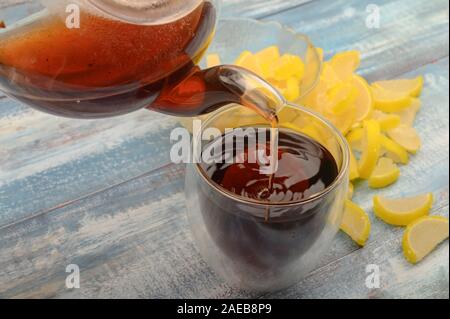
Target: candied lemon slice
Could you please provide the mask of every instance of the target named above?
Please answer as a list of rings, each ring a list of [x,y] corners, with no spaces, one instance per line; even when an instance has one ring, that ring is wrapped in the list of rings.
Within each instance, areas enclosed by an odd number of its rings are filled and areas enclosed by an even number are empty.
[[[290,78],[294,78],[299,81],[304,77],[305,71],[305,66],[301,58],[298,56],[286,54],[276,61],[272,61],[273,72],[273,76],[275,80],[281,81],[286,80]]]
[[[354,180],[360,177],[359,171],[358,168],[358,163],[356,159],[352,150],[350,150],[350,161],[349,172],[349,176],[350,180]]]
[[[449,237],[449,219],[441,216],[427,216],[418,219],[407,226],[407,227],[404,233],[402,243],[404,255],[409,262],[414,264],[420,261],[435,249],[438,245]]]
[[[420,138],[417,133],[417,132],[414,128],[404,125],[400,125],[399,127],[388,131],[388,135],[392,140],[396,142],[403,147],[409,152],[415,154],[419,150],[421,146],[421,142]]]
[[[323,111],[322,109],[322,114],[339,129],[341,133],[345,136],[349,131],[353,125],[354,124],[355,112],[355,108],[353,107],[349,107],[349,109],[341,114],[336,114],[333,112],[327,111]]]
[[[412,197],[397,199],[390,199],[376,195],[373,199],[374,209],[375,215],[384,221],[389,224],[400,226],[405,226],[409,224],[413,221],[423,216],[428,215],[433,203],[433,194],[430,193]]]
[[[300,82],[297,78],[293,77],[289,77],[291,78],[287,79],[285,88],[281,88],[281,92],[286,99],[291,102],[294,102],[299,99],[300,95]]]
[[[351,200],[353,198],[354,192],[354,186],[350,181],[348,191],[348,195],[347,195],[349,200]]]
[[[365,120],[363,128],[364,132],[361,143],[362,143],[362,153],[360,159],[358,163],[358,168],[361,178],[368,179],[376,166],[379,156],[381,147],[380,138],[380,128],[378,122],[374,120]]]
[[[214,67],[220,65],[221,65],[221,60],[218,54],[209,54],[206,59],[207,63],[207,67],[209,68]]]
[[[362,144],[361,144],[364,133],[364,129],[362,127],[358,127],[351,130],[346,136],[347,141],[349,144],[352,150],[359,151],[357,152],[362,152]]]
[[[238,58],[235,62],[235,65],[245,68],[251,71],[260,76],[263,76],[263,72],[262,69],[254,55],[249,51],[244,51]]]
[[[380,130],[385,131],[396,128],[397,127],[401,124],[401,120],[400,116],[396,114],[386,113],[383,112],[378,110],[375,110],[372,115],[372,118],[378,121],[380,125]]]
[[[417,77],[412,79],[400,79],[381,81],[374,82],[372,86],[397,92],[414,97],[419,96],[423,88],[424,80],[422,76]]]
[[[380,158],[377,165],[369,179],[369,186],[372,188],[382,188],[390,185],[396,182],[400,175],[400,171],[398,167],[392,159],[383,157],[384,158]]]
[[[326,89],[332,88],[341,83],[341,79],[340,78],[334,69],[331,65],[330,62],[326,62],[323,64],[321,78],[326,86],[323,87],[323,89],[328,90]]]
[[[392,159],[394,162],[404,164],[408,164],[409,160],[409,156],[407,151],[403,147],[386,136],[385,135],[381,135],[380,139],[381,143],[382,151],[386,157]]]
[[[355,101],[356,112],[355,119],[356,122],[360,122],[370,117],[372,113],[374,104],[372,93],[368,84],[365,79],[357,75],[353,75],[351,83],[358,92]]]
[[[411,106],[410,106],[404,110],[397,113],[396,113],[400,118],[401,125],[402,124],[408,126],[413,126],[417,114],[421,107],[421,102],[419,99],[413,98],[412,101]]]
[[[328,96],[329,108],[333,113],[341,115],[342,113],[347,111],[354,106],[355,101],[358,96],[358,92],[356,88],[352,85],[348,83],[341,82],[336,85],[329,91]]]
[[[340,78],[341,80],[345,81],[351,79],[354,73],[358,68],[360,64],[360,53],[357,51],[345,51],[347,52],[336,53],[330,61],[331,66],[332,66],[336,73]]]
[[[388,90],[378,87],[371,86],[372,93],[374,98],[375,108],[388,113],[398,112],[403,110],[410,106],[412,102],[412,100],[410,96],[401,92],[392,91]]]
[[[355,241],[358,245],[363,246],[365,245],[370,235],[371,226],[369,217],[365,211],[360,207],[351,201],[346,199],[343,219],[340,228]]]

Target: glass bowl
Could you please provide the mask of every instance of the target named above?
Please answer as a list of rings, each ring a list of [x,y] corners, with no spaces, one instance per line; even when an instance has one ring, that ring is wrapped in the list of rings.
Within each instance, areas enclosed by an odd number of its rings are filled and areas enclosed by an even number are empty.
[[[200,164],[187,164],[185,187],[187,203],[187,214],[191,230],[197,246],[204,258],[219,276],[231,285],[241,289],[268,292],[281,289],[296,283],[310,272],[328,249],[339,228],[343,214],[343,209],[348,189],[349,150],[344,137],[333,125],[319,115],[302,107],[287,104],[279,114],[280,121],[279,128],[309,137],[318,142],[331,153],[338,167],[338,176],[328,187],[301,200],[288,202],[263,202],[237,195],[225,189],[210,179]],[[202,125],[202,130],[194,135],[194,145],[208,144],[209,129],[218,129],[223,133],[229,128],[252,127],[266,127],[266,121],[260,116],[251,112],[242,113],[242,106],[231,105],[210,116]],[[265,218],[270,210],[270,219]]]
[[[219,20],[215,36],[207,51],[204,59],[199,63],[202,68],[207,68],[206,57],[209,54],[218,54],[222,64],[233,64],[243,51],[247,50],[254,53],[270,46],[277,46],[280,50],[280,54],[291,54],[300,56],[305,63],[305,76],[301,84],[299,98],[292,103],[301,105],[300,101],[315,87],[320,75],[322,64],[321,59],[314,45],[306,35],[300,34],[291,29],[276,22],[267,22],[241,18],[231,19],[228,18]],[[190,131],[192,131],[192,119],[179,118],[179,122]],[[210,115],[205,115],[198,118],[205,119]]]

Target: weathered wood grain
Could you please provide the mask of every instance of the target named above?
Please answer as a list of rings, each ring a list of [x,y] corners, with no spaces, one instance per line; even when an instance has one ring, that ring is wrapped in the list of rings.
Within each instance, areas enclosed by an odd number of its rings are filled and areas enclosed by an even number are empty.
[[[5,8],[11,6],[25,3],[30,2],[32,1],[30,0],[0,0],[0,8]]]
[[[418,66],[424,65],[448,56],[449,48],[448,28],[449,22],[449,1],[423,1],[381,0],[373,2],[352,0],[345,1],[336,1],[318,0],[294,9],[271,16],[266,19],[276,20],[289,26],[299,32],[307,34],[317,46],[324,48],[327,58],[337,52],[347,50],[360,50],[363,58],[360,72],[370,80],[393,77],[407,72]],[[380,23],[379,28],[369,28],[365,23],[371,13],[367,12],[375,5],[380,14]]]

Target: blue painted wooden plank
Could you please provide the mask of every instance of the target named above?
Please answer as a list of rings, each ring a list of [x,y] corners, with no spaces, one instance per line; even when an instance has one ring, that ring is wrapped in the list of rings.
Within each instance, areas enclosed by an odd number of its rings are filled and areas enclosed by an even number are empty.
[[[177,124],[164,116],[143,111],[122,118],[97,121],[78,121],[58,118],[32,111],[23,106],[8,99],[0,99],[0,225],[9,223],[47,209],[132,178],[168,163],[169,132]],[[403,41],[409,41],[403,47],[398,45],[398,39],[390,37],[388,42],[376,33],[367,35],[367,30],[360,28],[352,31],[346,29],[356,40],[345,39],[351,43],[362,45],[366,40],[371,46],[363,50],[363,55],[371,60],[369,69],[376,67],[375,71],[368,72],[373,77],[379,73],[386,77],[393,77],[400,69],[382,58],[384,52],[389,56],[402,54],[404,47],[415,47],[417,39],[413,37],[406,37]],[[332,18],[327,24],[326,14],[332,15],[345,6],[322,5],[318,8],[312,3],[273,17],[294,26],[298,31],[307,31],[320,41],[319,35],[328,32],[335,37],[334,29],[340,24],[340,19]],[[432,43],[441,43],[441,25],[447,21],[445,15],[435,14],[442,5],[441,1],[433,2],[435,11],[429,11],[418,1],[409,1],[407,7],[412,9],[404,9],[406,2],[394,2],[395,6],[387,6],[390,29],[405,29],[405,24],[412,30],[418,26],[409,26],[417,11],[436,20],[431,28],[424,29],[422,36]],[[394,60],[401,69],[416,67],[406,59]],[[377,59],[370,58],[368,49],[372,49],[378,42]],[[342,49],[349,48],[337,40],[336,46]],[[294,21],[300,21],[301,25],[295,25]],[[391,18],[400,15],[399,20]],[[433,55],[440,51],[433,49]],[[387,31],[383,31],[382,35],[386,36]],[[323,12],[319,10],[332,10]]]
[[[133,114],[118,118],[103,120],[87,121],[58,118],[28,109],[22,113],[9,117],[0,117],[0,226],[28,216],[42,210],[113,185],[164,165],[170,162],[168,148],[170,144],[170,131],[177,125],[175,120],[162,115],[143,110]]]
[[[113,297],[179,298],[200,297],[256,297],[252,293],[233,290],[218,279],[201,259],[193,245],[185,217],[183,170],[180,166],[170,165],[164,168],[78,201],[7,227],[0,228],[0,297]],[[402,229],[389,226],[370,215],[373,225],[371,238],[366,248],[358,249],[345,235],[340,234],[316,271],[296,286],[285,292],[262,297],[292,298],[432,297],[445,298],[448,294],[448,240],[423,262],[415,266],[410,265],[403,259],[400,244]],[[402,169],[402,177],[398,183],[378,193],[394,196],[407,195],[432,190],[437,197],[432,214],[448,216],[449,197],[448,110],[448,58],[417,70],[406,75],[425,74],[427,79],[422,98],[424,103],[417,120],[417,127],[424,142],[424,149],[411,159],[411,163]],[[81,268],[81,289],[73,292],[64,288],[65,275],[64,270],[68,263],[77,263]],[[366,264],[379,264],[382,276],[382,289],[372,290],[365,286]],[[371,213],[370,198],[376,193],[359,184],[355,200]]]
[[[172,165],[88,198],[76,204],[70,204],[63,208],[46,213],[18,224],[0,229],[0,239],[2,243],[0,251],[0,298],[19,297],[72,297],[90,298],[91,296],[116,298],[127,297],[171,298],[183,295],[192,297],[205,296],[213,294],[224,294],[228,288],[215,277],[195,251],[190,236],[184,212],[183,180],[179,178],[181,167]],[[74,291],[67,290],[65,286],[65,267],[72,263],[77,264],[81,271],[81,289]],[[241,293],[238,296],[245,297],[250,295]],[[167,261],[171,264],[168,268]]]
[[[227,17],[234,18],[239,17],[254,18],[258,19],[276,14],[290,9],[296,7],[300,7],[305,4],[313,1],[311,0],[273,0],[269,1],[265,0],[223,0],[222,8],[221,13],[221,17]]]
[[[449,22],[449,2],[445,0],[430,1],[380,0],[375,2],[354,0],[342,1],[335,1],[319,0],[305,5],[276,15],[270,16],[268,20],[276,20],[294,29],[311,37],[316,45],[324,48],[327,58],[337,52],[356,49],[362,52],[362,60],[361,73],[371,80],[397,76],[417,67],[448,56],[449,48],[448,28]],[[380,23],[379,28],[370,28],[366,25],[366,21],[372,12],[375,4],[380,14]]]

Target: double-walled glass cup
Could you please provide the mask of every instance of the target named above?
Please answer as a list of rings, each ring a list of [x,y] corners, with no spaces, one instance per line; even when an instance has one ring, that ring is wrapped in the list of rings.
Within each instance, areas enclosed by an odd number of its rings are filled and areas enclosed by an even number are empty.
[[[311,138],[326,148],[333,156],[338,168],[338,175],[332,184],[323,190],[305,199],[289,202],[262,202],[237,195],[233,193],[211,180],[199,164],[189,164],[186,173],[186,182],[187,214],[194,239],[202,255],[214,270],[230,284],[238,288],[267,292],[284,288],[297,282],[311,271],[321,257],[328,249],[339,228],[343,213],[344,203],[348,189],[349,150],[344,138],[337,129],[319,115],[301,107],[286,105],[279,114],[279,128]],[[210,141],[204,132],[209,128],[217,128],[224,132],[226,128],[251,127],[266,127],[267,123],[262,117],[237,105],[230,105],[203,122],[201,132],[193,135],[196,142],[206,146]],[[270,211],[270,220],[265,219],[268,207]]]

